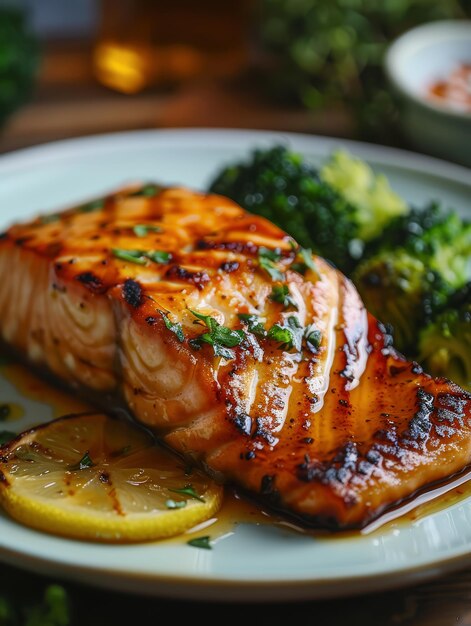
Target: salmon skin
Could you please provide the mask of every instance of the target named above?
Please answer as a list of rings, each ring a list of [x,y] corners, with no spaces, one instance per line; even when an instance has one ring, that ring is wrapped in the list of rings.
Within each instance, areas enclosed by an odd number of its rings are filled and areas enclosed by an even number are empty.
[[[233,485],[272,508],[307,525],[338,529],[363,527],[383,512],[420,490],[465,469],[471,458],[471,395],[446,379],[434,379],[394,350],[387,329],[366,311],[353,284],[326,261],[299,248],[291,238],[267,220],[250,214],[224,197],[150,184],[124,188],[98,201],[10,228],[0,239],[0,328],[2,339],[39,367],[49,371],[70,385],[120,397],[138,421],[153,429],[159,438],[173,450],[206,469],[215,478]]]

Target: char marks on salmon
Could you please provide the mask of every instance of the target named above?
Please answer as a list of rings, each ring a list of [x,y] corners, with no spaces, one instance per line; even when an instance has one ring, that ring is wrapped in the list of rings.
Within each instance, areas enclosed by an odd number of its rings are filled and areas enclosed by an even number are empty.
[[[186,190],[149,185],[122,189],[100,201],[11,227],[0,240],[0,331],[3,339],[35,365],[48,370],[71,385],[123,398],[136,419],[150,428],[173,450],[266,504],[309,525],[337,528],[361,527],[405,498],[466,468],[471,456],[471,395],[448,380],[432,378],[395,351],[386,328],[366,311],[353,284],[327,262],[302,250],[286,234],[265,219],[250,214],[226,198]]]

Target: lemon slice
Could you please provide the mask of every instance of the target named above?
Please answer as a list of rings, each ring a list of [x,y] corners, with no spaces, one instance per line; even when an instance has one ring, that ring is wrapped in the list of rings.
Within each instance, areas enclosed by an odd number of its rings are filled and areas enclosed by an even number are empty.
[[[149,541],[177,535],[210,518],[216,513],[222,502],[222,487],[197,471],[187,474],[182,463],[157,445],[149,434],[126,421],[118,420],[102,414],[87,414],[62,418],[21,434],[16,439],[0,448],[0,503],[10,516],[27,525],[47,532],[75,538],[111,542],[126,542]]]

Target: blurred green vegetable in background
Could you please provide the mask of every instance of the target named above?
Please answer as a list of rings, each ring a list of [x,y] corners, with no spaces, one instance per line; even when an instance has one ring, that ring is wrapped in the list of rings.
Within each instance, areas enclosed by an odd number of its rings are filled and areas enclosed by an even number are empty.
[[[25,10],[17,6],[0,6],[0,126],[8,116],[30,97],[32,90],[39,59],[39,53],[37,41],[30,31]]]
[[[356,158],[344,151],[338,151],[333,154],[328,162],[324,164],[320,172],[321,178],[341,195],[352,205],[356,207],[357,235],[364,243],[369,241],[381,234],[385,226],[394,218],[406,215],[409,209],[405,201],[392,190],[386,177],[380,174],[375,174],[371,168],[366,162]]]
[[[471,390],[471,282],[452,294],[448,301],[446,309],[420,331],[418,346],[419,350],[418,358],[423,364],[427,371],[437,376],[447,376],[466,389]]]
[[[394,141],[394,122],[396,118],[396,105],[387,84],[382,67],[383,56],[388,45],[394,38],[418,24],[440,19],[471,17],[471,0],[261,0],[260,27],[261,48],[267,60],[263,75],[270,94],[279,100],[302,104],[309,109],[319,109],[334,105],[346,105],[353,112],[358,134],[365,138],[387,141]]]
[[[25,590],[19,574],[14,574],[16,585],[14,588],[13,581],[2,581],[2,592],[0,592],[0,626],[70,626],[70,613],[67,593],[62,586],[51,584],[44,589],[41,596],[36,592],[30,593],[30,589]],[[29,591],[26,595],[29,598],[25,601],[25,591]]]
[[[211,183],[209,190],[229,197],[251,212],[267,218],[285,230],[301,245],[327,258],[345,272],[351,271],[363,253],[365,245],[372,246],[387,224],[406,215],[409,209],[405,201],[392,190],[386,178],[380,174],[376,174],[366,162],[356,158],[344,151],[336,151],[319,171],[299,154],[293,152],[281,145],[268,149],[255,149],[249,159],[222,169]]]

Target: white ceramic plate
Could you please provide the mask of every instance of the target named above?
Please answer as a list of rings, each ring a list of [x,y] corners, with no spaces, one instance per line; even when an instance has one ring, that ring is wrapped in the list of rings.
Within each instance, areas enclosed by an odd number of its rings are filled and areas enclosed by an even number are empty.
[[[112,546],[73,541],[35,532],[0,515],[0,559],[33,570],[112,588],[170,597],[216,600],[294,600],[346,595],[413,583],[471,563],[471,497],[445,504],[418,519],[391,525],[370,534],[325,539],[301,535],[274,525],[241,524],[218,539],[212,551],[191,548],[184,543],[168,542],[129,546]],[[0,157],[0,230],[15,220],[27,218],[41,211],[51,211],[102,193],[132,180],[141,179],[183,184],[203,189],[219,168],[234,159],[247,156],[253,147],[283,142],[319,164],[334,148],[343,147],[363,158],[388,176],[394,188],[412,202],[422,204],[429,199],[437,199],[470,215],[471,183],[470,170],[413,154],[356,143],[302,135],[242,131],[184,130],[135,132],[71,140],[29,149]],[[25,394],[17,380],[16,385],[4,378],[0,380],[0,402],[17,402],[25,407],[25,416],[13,425],[18,430],[53,417],[53,404],[47,393]]]

